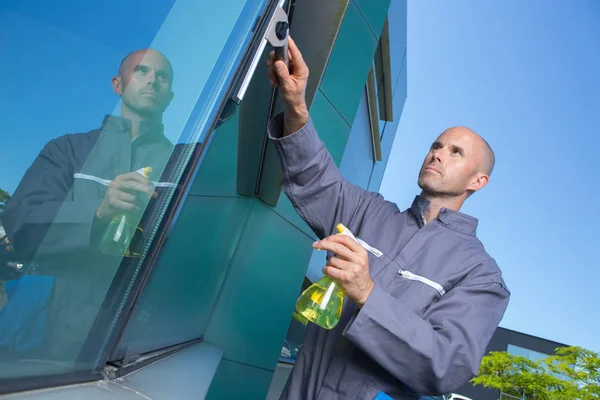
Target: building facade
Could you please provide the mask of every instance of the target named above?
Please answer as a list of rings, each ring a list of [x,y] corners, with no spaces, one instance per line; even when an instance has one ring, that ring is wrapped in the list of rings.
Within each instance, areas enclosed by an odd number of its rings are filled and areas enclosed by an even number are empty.
[[[285,373],[281,347],[301,345],[302,329],[292,317],[295,301],[303,286],[318,278],[322,263],[310,245],[316,238],[281,191],[279,161],[266,135],[267,122],[283,108],[275,90],[270,86],[265,65],[271,46],[264,43],[277,9],[284,9],[294,38],[311,71],[307,95],[312,120],[341,171],[351,182],[370,190],[379,189],[407,95],[406,62],[406,0],[311,0],[151,1],[27,2],[10,0],[0,5],[4,62],[0,68],[8,83],[1,98],[3,109],[12,111],[1,121],[3,170],[0,187],[12,196],[0,214],[7,237],[1,248],[0,297],[0,397],[38,398],[161,399],[167,398],[260,399],[277,392]],[[143,197],[135,185],[123,186],[116,197],[139,211],[114,211],[107,220],[101,213],[108,193],[119,181],[139,181],[138,170],[146,174],[156,193]],[[126,246],[115,253],[114,245],[130,225],[132,230]],[[132,53],[150,47],[157,52]]]

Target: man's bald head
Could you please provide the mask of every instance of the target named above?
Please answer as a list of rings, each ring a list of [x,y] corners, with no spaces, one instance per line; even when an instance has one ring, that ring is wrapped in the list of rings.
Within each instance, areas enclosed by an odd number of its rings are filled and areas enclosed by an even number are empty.
[[[477,149],[478,155],[480,158],[480,171],[485,174],[489,176],[492,174],[495,164],[495,154],[489,143],[481,136],[473,130],[465,126],[457,126],[447,129],[445,132],[453,131],[465,134],[470,136],[475,139],[475,143],[478,143]]]
[[[169,60],[160,52],[154,49],[143,49],[129,53],[122,61],[119,67],[118,76],[113,77],[112,81],[113,89],[122,98],[122,115],[127,118],[139,118],[147,120],[160,120],[164,112],[169,105],[174,96],[172,91],[173,69]]]
[[[118,73],[119,76],[123,77],[133,66],[138,64],[140,60],[142,60],[147,53],[154,55],[162,59],[166,65],[170,73],[170,78],[172,82],[173,76],[173,70],[172,65],[166,56],[161,52],[155,49],[149,48],[145,49],[136,50],[130,53],[123,58],[119,66]]]
[[[462,126],[446,129],[433,143],[424,161],[419,175],[418,182],[424,193],[432,196],[457,199],[461,202],[473,193],[487,185],[491,173],[494,167],[494,154],[488,143],[472,129]]]

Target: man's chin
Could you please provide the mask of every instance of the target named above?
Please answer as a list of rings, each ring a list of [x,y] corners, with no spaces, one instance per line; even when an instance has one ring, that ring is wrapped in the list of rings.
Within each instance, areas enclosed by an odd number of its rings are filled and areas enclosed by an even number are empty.
[[[145,118],[152,119],[156,118],[158,116],[162,115],[163,111],[158,107],[154,106],[155,107],[141,107],[137,109],[137,114]]]
[[[418,186],[424,191],[428,192],[435,191],[435,188],[428,182],[424,179],[419,179],[418,182]]]
[[[418,181],[418,185],[424,194],[425,193],[431,195],[437,195],[441,194],[441,193],[439,189],[433,185],[427,183],[429,182]]]

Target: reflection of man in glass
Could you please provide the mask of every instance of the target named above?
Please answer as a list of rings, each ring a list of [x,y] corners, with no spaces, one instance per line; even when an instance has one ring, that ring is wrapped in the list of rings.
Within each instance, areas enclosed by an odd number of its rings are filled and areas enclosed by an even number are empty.
[[[121,63],[117,76],[112,79],[112,88],[122,99],[121,116],[106,116],[100,129],[81,134],[69,134],[49,141],[29,168],[2,214],[2,222],[18,256],[30,266],[28,274],[53,277],[54,281],[47,324],[54,325],[51,336],[65,343],[74,338],[69,348],[56,348],[64,357],[79,350],[77,341],[84,339],[96,314],[120,263],[121,256],[104,254],[100,251],[102,236],[113,219],[122,213],[141,213],[152,197],[157,198],[161,189],[156,187],[174,186],[168,182],[158,182],[169,173],[167,163],[174,146],[163,134],[162,116],[174,96],[172,91],[173,69],[166,57],[154,49],[136,51],[125,57]],[[32,312],[28,322],[38,324],[39,308],[31,311],[21,300],[19,314]],[[6,321],[0,313],[0,348],[7,343],[2,338],[7,336]],[[152,171],[146,176],[138,172],[145,169]],[[18,327],[21,333],[27,331],[26,327]]]
[[[113,90],[122,97],[121,116],[131,123],[130,137],[133,141],[141,133],[162,131],[162,114],[170,103],[174,95],[171,90],[173,71],[169,62],[162,54],[155,50],[133,52],[123,60],[119,69],[119,75],[112,80]],[[136,197],[132,192],[142,192],[152,196],[153,190],[150,181],[141,174],[134,172],[130,172],[116,177],[110,186],[104,199],[97,209],[96,216],[101,219],[113,218],[118,212],[132,210],[136,205]]]
[[[102,226],[119,213],[132,211],[143,206],[144,197],[139,195],[153,196],[154,192],[152,181],[158,180],[173,147],[163,134],[162,115],[174,96],[171,90],[173,72],[170,62],[157,50],[141,50],[129,54],[121,63],[118,75],[112,79],[113,90],[122,98],[121,117],[107,116],[101,128],[84,134],[65,135],[48,143],[28,170],[3,213],[3,221],[9,237],[17,250],[27,258],[66,251],[86,249],[97,240],[95,236]],[[148,166],[153,168],[148,178],[136,171]],[[47,235],[59,230],[65,235]]]

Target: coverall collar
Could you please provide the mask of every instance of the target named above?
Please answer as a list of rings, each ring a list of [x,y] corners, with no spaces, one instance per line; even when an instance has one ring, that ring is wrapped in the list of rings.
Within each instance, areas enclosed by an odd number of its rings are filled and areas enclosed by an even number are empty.
[[[463,213],[445,208],[441,208],[437,220],[442,224],[455,231],[469,235],[475,236],[478,223],[478,219]],[[414,215],[422,226],[424,225],[424,215],[430,205],[430,201],[421,196],[417,195],[414,200],[410,209],[410,213]]]

